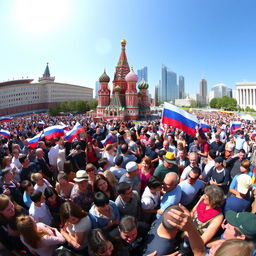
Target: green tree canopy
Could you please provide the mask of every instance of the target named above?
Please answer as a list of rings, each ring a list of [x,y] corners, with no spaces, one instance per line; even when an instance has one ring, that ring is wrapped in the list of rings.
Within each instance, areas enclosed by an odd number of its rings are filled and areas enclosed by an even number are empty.
[[[211,108],[215,108],[229,110],[235,110],[237,105],[237,103],[236,99],[226,96],[225,96],[221,98],[213,98],[210,102],[210,106]]]

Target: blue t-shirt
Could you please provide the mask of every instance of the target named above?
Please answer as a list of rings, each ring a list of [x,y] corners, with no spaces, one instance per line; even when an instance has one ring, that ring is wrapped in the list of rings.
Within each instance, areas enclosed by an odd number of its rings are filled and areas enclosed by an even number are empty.
[[[250,204],[250,201],[245,199],[236,197],[235,196],[231,196],[226,198],[224,208],[224,216],[228,210],[232,210],[236,212],[241,212],[246,211]]]
[[[176,205],[176,204],[180,203],[182,192],[180,187],[178,185],[177,187],[169,192],[168,192],[164,194],[160,204],[160,210],[163,211],[167,208],[172,205]],[[162,216],[159,214],[157,214],[157,217],[158,219]]]
[[[204,186],[203,182],[200,180],[198,180],[194,183],[196,184],[189,184],[187,180],[185,180],[178,184],[181,188],[182,194],[180,203],[185,206],[191,203],[199,191],[199,190],[203,188]]]

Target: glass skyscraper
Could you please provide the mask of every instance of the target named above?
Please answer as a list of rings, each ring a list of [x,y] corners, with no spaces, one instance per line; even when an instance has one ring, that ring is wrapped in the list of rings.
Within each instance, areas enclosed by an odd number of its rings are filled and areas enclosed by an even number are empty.
[[[148,82],[148,69],[149,68],[145,67],[144,68],[137,70],[138,79],[137,84],[139,84],[143,77],[145,81]]]
[[[180,75],[179,78],[179,98],[181,99],[185,98],[185,85],[184,76]]]

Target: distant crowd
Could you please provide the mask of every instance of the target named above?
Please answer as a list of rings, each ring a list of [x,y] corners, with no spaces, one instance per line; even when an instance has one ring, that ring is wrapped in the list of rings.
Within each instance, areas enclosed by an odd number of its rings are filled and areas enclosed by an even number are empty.
[[[230,121],[240,119],[236,115],[227,113],[195,111],[195,115],[210,125],[209,133],[200,131],[193,137],[174,127],[161,124],[161,120],[140,122],[124,121],[95,121],[83,115],[73,115],[53,117],[43,114],[36,114],[14,118],[9,122],[0,122],[0,129],[10,130],[10,137],[0,137],[0,255],[32,256],[109,256],[113,255],[128,256],[151,256],[174,255],[217,256],[231,255],[247,256],[256,255],[255,245],[256,239],[256,166],[255,122],[241,120],[241,127],[233,133],[230,132]],[[66,140],[64,136],[46,140],[43,136],[35,147],[30,146],[27,139],[32,138],[47,127],[60,124],[71,130],[78,121],[84,129],[71,142]]]

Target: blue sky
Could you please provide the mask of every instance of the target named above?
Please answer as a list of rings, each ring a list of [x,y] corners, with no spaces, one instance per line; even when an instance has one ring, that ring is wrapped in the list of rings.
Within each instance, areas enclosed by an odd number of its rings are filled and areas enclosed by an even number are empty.
[[[0,4],[0,29],[1,33],[0,48],[0,81],[28,76],[37,80],[43,73],[46,61],[50,63],[50,72],[56,77],[56,81],[78,84],[94,88],[95,82],[102,73],[104,68],[112,79],[120,52],[120,39],[127,39],[127,55],[129,64],[136,70],[148,65],[148,75],[151,93],[161,77],[161,65],[165,65],[178,74],[185,76],[185,90],[190,93],[195,93],[199,91],[199,80],[204,77],[208,82],[208,89],[218,83],[224,83],[231,88],[235,88],[235,83],[241,81],[256,81],[256,21],[255,16],[256,0],[131,0],[127,1],[113,0],[1,0]]]

